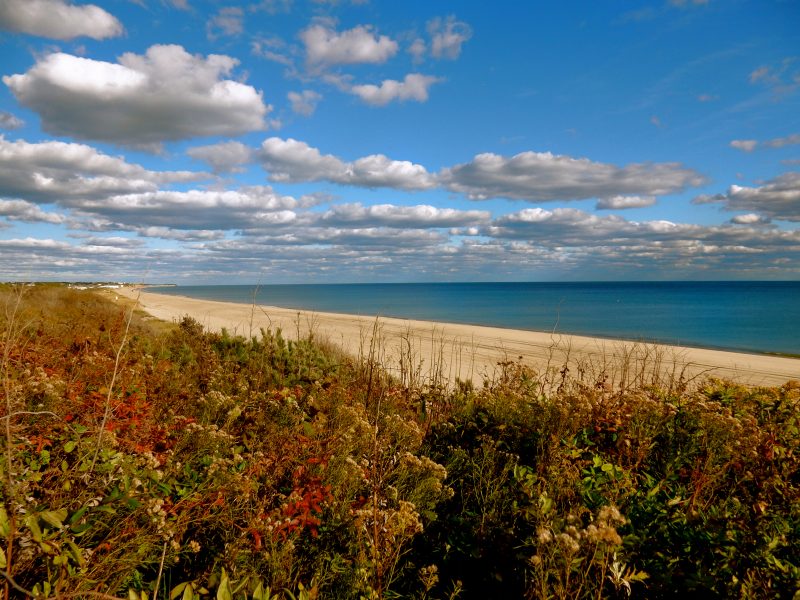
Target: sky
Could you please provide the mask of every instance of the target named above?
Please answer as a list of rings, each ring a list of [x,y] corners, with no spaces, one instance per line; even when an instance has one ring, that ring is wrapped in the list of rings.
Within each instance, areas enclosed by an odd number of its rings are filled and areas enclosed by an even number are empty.
[[[509,281],[800,279],[800,4],[797,0],[497,1],[275,0],[0,0],[0,280],[102,280],[188,284]]]

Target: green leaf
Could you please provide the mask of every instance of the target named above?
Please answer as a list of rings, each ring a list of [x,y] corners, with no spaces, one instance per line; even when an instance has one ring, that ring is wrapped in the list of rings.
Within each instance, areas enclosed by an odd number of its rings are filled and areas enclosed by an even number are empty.
[[[268,586],[265,590],[260,580],[253,591],[252,596],[252,600],[270,600],[271,592],[270,594],[270,589]]]
[[[0,534],[3,538],[7,538],[10,532],[10,524],[6,510],[2,507],[0,507]]]
[[[89,507],[84,506],[73,513],[69,520],[69,524],[74,524],[88,511]]]
[[[194,600],[195,597],[193,585],[189,584],[185,589],[183,595],[182,600]]]
[[[71,440],[67,441],[64,445],[64,450],[67,454],[71,452],[76,448],[77,444],[75,441]]]
[[[30,531],[35,542],[42,542],[42,532],[40,527],[39,527],[37,515],[33,514],[28,514],[25,518],[24,522]]]
[[[87,531],[92,528],[92,523],[85,523],[83,524],[77,524],[71,526],[71,530],[75,536],[79,536]]]
[[[63,521],[67,518],[68,510],[63,508],[56,511],[45,511],[39,514],[41,519],[54,528],[59,529],[63,527]]]
[[[83,557],[80,549],[75,543],[71,541],[67,541],[67,545],[75,561],[78,565],[82,567],[84,563]]]
[[[610,463],[603,463],[601,469],[605,472],[611,472],[614,470],[614,466]]]
[[[216,596],[216,600],[233,600],[233,593],[229,579],[227,574],[224,568],[222,570],[219,587],[218,587]]]
[[[184,582],[179,584],[172,589],[170,593],[170,600],[175,600],[179,596],[183,594],[184,590],[188,587],[190,582]]]
[[[0,550],[0,568],[5,569],[7,566],[7,559],[4,551],[1,547]]]

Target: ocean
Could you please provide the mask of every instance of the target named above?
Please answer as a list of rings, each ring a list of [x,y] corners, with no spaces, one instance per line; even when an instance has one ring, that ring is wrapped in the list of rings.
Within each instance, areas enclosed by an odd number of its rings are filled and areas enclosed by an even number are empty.
[[[701,282],[469,283],[340,284],[191,286],[170,286],[149,288],[152,292],[250,304],[254,299],[260,304],[316,311],[407,318],[645,341],[752,352],[800,355],[800,282]]]

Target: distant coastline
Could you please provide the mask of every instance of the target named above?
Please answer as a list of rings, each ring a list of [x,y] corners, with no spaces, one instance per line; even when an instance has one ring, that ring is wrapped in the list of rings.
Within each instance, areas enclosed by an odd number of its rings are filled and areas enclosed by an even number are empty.
[[[576,283],[507,283],[307,284],[210,286],[148,285],[148,291],[205,300],[266,305],[289,309],[353,315],[369,315],[588,336],[609,340],[621,340],[792,357],[800,356],[800,286],[800,282],[757,282],[598,282]]]
[[[645,343],[578,335],[433,321],[312,311],[241,302],[199,299],[182,295],[125,288],[119,295],[138,301],[145,312],[165,321],[177,321],[188,315],[211,331],[226,330],[233,335],[257,335],[261,328],[273,330],[279,328],[290,338],[313,333],[316,339],[327,339],[351,356],[361,356],[377,326],[383,362],[403,368],[396,360],[408,352],[415,357],[412,362],[426,373],[433,370],[452,382],[457,379],[479,383],[486,374],[491,375],[500,363],[519,360],[539,372],[548,372],[557,366],[569,365],[570,372],[599,372],[608,374],[611,380],[624,378],[631,368],[647,365],[651,377],[660,379],[716,377],[750,385],[780,385],[791,379],[800,379],[800,359],[747,352],[732,352],[699,347]]]

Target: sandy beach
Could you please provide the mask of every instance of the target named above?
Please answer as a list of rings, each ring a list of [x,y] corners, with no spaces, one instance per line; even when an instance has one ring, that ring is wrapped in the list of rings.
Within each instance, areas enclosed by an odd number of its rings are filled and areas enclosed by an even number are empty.
[[[578,336],[470,325],[304,311],[275,307],[193,299],[125,287],[114,292],[139,302],[140,308],[155,318],[174,322],[189,314],[211,331],[225,329],[231,333],[245,336],[258,335],[261,328],[281,329],[285,337],[291,339],[311,333],[318,339],[328,340],[355,357],[369,354],[371,346],[383,366],[410,383],[423,383],[435,379],[452,382],[457,378],[479,384],[486,378],[496,376],[499,362],[519,360],[535,369],[543,377],[555,381],[566,364],[571,375],[612,386],[665,382],[681,376],[685,379],[716,377],[751,385],[780,385],[791,379],[800,379],[800,359],[687,347],[660,345]]]

